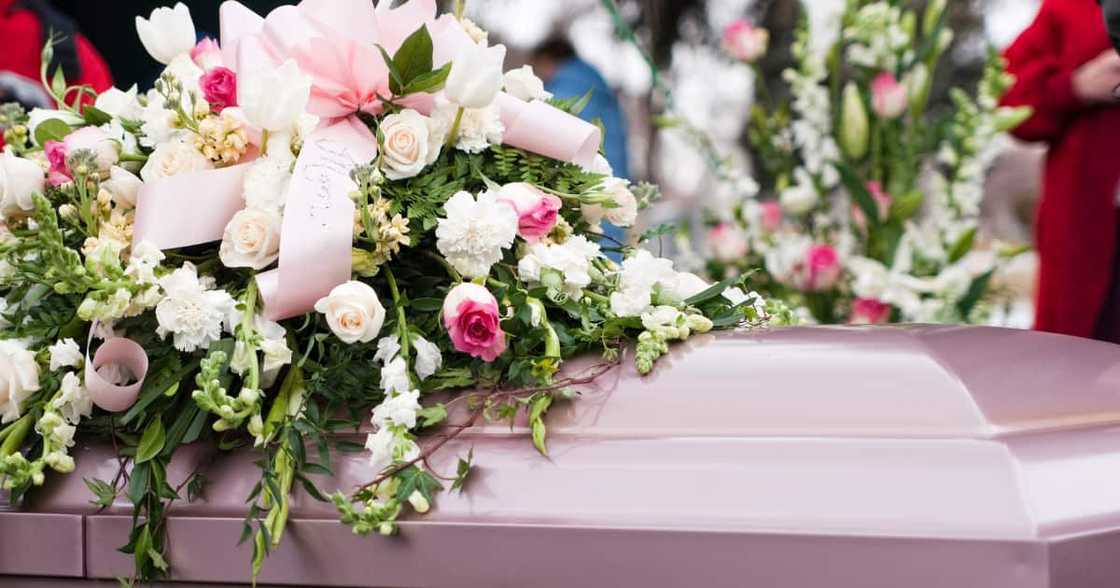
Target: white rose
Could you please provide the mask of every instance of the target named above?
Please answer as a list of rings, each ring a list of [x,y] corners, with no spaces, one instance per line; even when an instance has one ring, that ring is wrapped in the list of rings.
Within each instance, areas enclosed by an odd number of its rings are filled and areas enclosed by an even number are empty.
[[[638,203],[636,198],[629,188],[629,181],[617,178],[607,178],[601,185],[598,191],[609,197],[614,207],[607,207],[602,205],[585,203],[581,205],[581,211],[583,216],[593,227],[597,227],[605,219],[612,224],[621,228],[631,227],[636,222],[638,213]]]
[[[49,369],[53,371],[65,367],[77,368],[83,363],[84,357],[76,341],[72,337],[58,341],[49,347]]]
[[[315,303],[315,311],[325,315],[332,332],[342,341],[349,344],[360,342],[365,343],[373,340],[381,330],[385,319],[385,310],[373,288],[361,282],[351,281],[334,288],[328,296]]]
[[[36,193],[43,193],[45,186],[45,175],[43,169],[34,161],[18,157],[6,151],[0,157],[0,214],[5,218],[23,216],[34,210],[32,195]]]
[[[503,65],[507,49],[502,45],[490,47],[480,44],[466,43],[455,57],[444,90],[446,97],[461,107],[478,109],[491,105],[504,84]]]
[[[98,95],[94,105],[98,109],[115,118],[121,118],[131,120],[139,120],[143,112],[143,107],[140,103],[137,96],[138,92],[137,88],[134,84],[127,92],[114,87]]]
[[[238,79],[238,98],[239,104],[248,121],[254,126],[274,132],[289,131],[299,122],[306,109],[310,96],[312,83],[311,78],[302,72],[294,61],[289,59],[280,66],[275,68],[265,67],[252,68],[239,74]]]
[[[260,270],[272,264],[279,256],[282,219],[281,215],[274,211],[248,208],[240,211],[229,222],[225,230],[220,249],[220,258],[223,264],[231,268],[240,268],[244,267]]]
[[[35,354],[23,347],[19,342],[12,340],[0,340],[0,424],[7,424],[20,418],[22,403],[35,392],[39,390],[39,367],[35,359]]]
[[[438,158],[441,148],[440,144],[431,140],[433,121],[414,110],[409,109],[385,117],[380,126],[384,139],[382,155],[386,166],[385,175],[389,180],[399,180],[414,177]]]
[[[378,406],[373,409],[372,422],[379,427],[398,425],[410,430],[416,426],[417,412],[422,408],[419,402],[419,390],[401,393],[387,398]]]
[[[165,65],[170,64],[177,56],[190,53],[196,42],[196,34],[194,24],[187,6],[180,2],[175,5],[174,9],[164,7],[156,8],[147,19],[137,16],[135,21],[138,34],[144,47],[153,58]]]
[[[146,182],[151,182],[183,173],[195,172],[213,169],[213,163],[191,144],[184,140],[178,139],[157,146],[140,172],[141,178]]]
[[[548,100],[552,98],[552,94],[546,91],[543,81],[535,74],[532,66],[526,65],[520,68],[507,72],[504,77],[505,91],[511,95],[524,101],[541,100]]]
[[[118,166],[113,166],[109,171],[110,175],[109,179],[101,182],[101,188],[107,191],[111,196],[114,203],[120,207],[130,209],[135,208],[139,190],[143,185],[142,180],[132,173]]]

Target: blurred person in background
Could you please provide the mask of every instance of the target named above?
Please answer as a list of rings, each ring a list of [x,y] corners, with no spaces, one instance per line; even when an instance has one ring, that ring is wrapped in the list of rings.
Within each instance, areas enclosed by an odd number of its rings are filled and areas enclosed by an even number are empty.
[[[40,81],[41,52],[52,33],[58,41],[54,48],[54,58],[50,70],[52,75],[56,68],[61,67],[70,85],[88,85],[98,92],[111,88],[113,82],[108,66],[90,42],[78,32],[72,20],[58,11],[47,0],[0,0],[0,102],[16,101],[29,109],[37,107],[54,108],[52,100]]]
[[[581,98],[590,92],[590,100],[580,115],[583,119],[601,125],[604,132],[604,153],[615,177],[630,179],[627,126],[624,112],[616,96],[601,74],[591,65],[579,57],[570,41],[561,37],[552,37],[534,51],[531,62],[536,74],[545,82],[545,89],[559,99]],[[605,234],[616,241],[625,242],[625,230],[606,224]]]
[[[1120,56],[1110,45],[1101,9],[1096,0],[1044,0],[1036,20],[1005,53],[1016,84],[1003,102],[1010,106],[1032,106],[1034,115],[1013,133],[1024,140],[1048,143],[1049,149],[1045,164],[1043,194],[1037,216],[1036,228],[1040,265],[1036,329],[1120,343],[1120,258],[1118,245],[1120,217],[1120,110],[1114,101],[1114,91],[1120,83]]]

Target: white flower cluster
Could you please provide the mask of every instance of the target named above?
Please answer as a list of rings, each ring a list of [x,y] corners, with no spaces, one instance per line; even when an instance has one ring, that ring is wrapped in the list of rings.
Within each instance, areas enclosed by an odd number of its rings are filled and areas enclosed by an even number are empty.
[[[562,244],[553,244],[537,243],[530,246],[520,260],[518,268],[521,279],[534,283],[543,283],[562,291],[575,300],[580,300],[583,296],[583,290],[592,283],[593,261],[600,257],[600,245],[591,242],[583,235],[572,237]],[[550,274],[556,277],[555,281],[550,280]]]
[[[889,71],[895,70],[900,62],[905,63],[912,60],[911,37],[902,24],[902,9],[883,0],[863,6],[855,15],[850,26],[844,31],[845,35],[854,41],[848,48],[847,57],[850,63],[865,67]]]
[[[401,347],[400,339],[395,335],[381,338],[374,360],[381,364],[381,378],[380,385],[385,397],[384,401],[372,410],[371,422],[377,430],[367,437],[366,447],[370,454],[370,462],[375,471],[382,471],[395,463],[415,459],[419,454],[419,449],[409,431],[417,426],[418,413],[422,408],[419,402],[420,391],[413,386],[407,361],[400,355]],[[422,381],[434,375],[442,365],[442,355],[436,345],[417,335],[410,335],[409,342],[415,354],[415,371],[418,378]]]

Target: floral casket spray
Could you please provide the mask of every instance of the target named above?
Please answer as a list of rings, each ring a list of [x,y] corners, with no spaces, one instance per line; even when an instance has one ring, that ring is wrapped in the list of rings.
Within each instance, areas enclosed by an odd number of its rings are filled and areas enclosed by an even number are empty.
[[[600,129],[578,119],[579,101],[553,101],[529,68],[503,74],[504,49],[462,16],[437,16],[435,0],[412,0],[392,9],[389,2],[307,0],[260,17],[235,1],[221,6],[221,42],[197,40],[189,10],[181,3],[136,20],[140,39],[165,70],[150,92],[111,90],[98,96],[43,68],[43,80],[60,107],[52,111],[3,106],[4,151],[0,163],[3,332],[0,336],[0,478],[16,504],[53,472],[64,474],[76,468],[70,450],[79,436],[110,440],[122,464],[114,477],[85,479],[95,503],[107,507],[120,495],[133,503],[132,533],[122,550],[133,556],[137,578],[165,575],[168,509],[205,493],[206,479],[196,471],[172,485],[166,468],[180,447],[198,442],[226,450],[249,445],[259,454],[260,479],[248,497],[243,540],[253,542],[253,575],[283,538],[293,487],[335,504],[343,522],[359,533],[394,534],[405,511],[428,512],[440,488],[461,489],[472,468],[469,451],[450,472],[429,468],[431,454],[474,423],[525,418],[536,449],[547,454],[545,415],[553,404],[576,397],[575,387],[609,371],[632,349],[638,370],[646,374],[672,341],[710,330],[760,325],[785,313],[732,279],[712,285],[642,250],[601,240],[601,220],[628,227],[656,190],[614,178],[599,153]],[[365,451],[377,476],[356,489],[317,488],[308,475],[331,473],[331,450]],[[566,358],[589,352],[602,354],[602,364],[574,377],[557,375]],[[333,438],[332,434],[371,430],[364,447]],[[625,255],[620,266],[605,256],[610,249]],[[464,419],[447,424],[450,403]]]

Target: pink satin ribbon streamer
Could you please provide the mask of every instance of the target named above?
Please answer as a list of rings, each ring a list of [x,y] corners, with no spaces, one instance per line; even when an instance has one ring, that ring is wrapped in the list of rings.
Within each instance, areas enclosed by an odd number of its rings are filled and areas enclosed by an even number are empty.
[[[221,239],[226,226],[236,213],[244,207],[243,194],[243,180],[249,164],[245,163],[221,169],[182,174],[152,182],[146,182],[140,189],[137,200],[133,243],[138,244],[146,240],[160,249],[171,249],[195,245]]]
[[[109,412],[123,412],[136,403],[149,367],[149,359],[143,348],[133,340],[117,337],[108,339],[103,343],[91,362],[88,355],[89,346],[93,339],[92,333],[98,328],[96,322],[91,329],[91,334],[87,344],[87,350],[85,374],[85,386],[94,404],[100,408]],[[115,385],[104,378],[97,370],[112,365],[125,367],[138,381],[126,386]]]
[[[371,161],[377,154],[377,143],[371,132],[359,121],[347,119],[314,133],[305,141],[294,170],[284,217],[278,269],[258,275],[257,282],[265,304],[264,313],[269,320],[277,321],[307,313],[320,298],[324,297],[336,286],[351,279],[351,255],[355,207],[348,195],[358,187],[349,176],[355,166]]]

